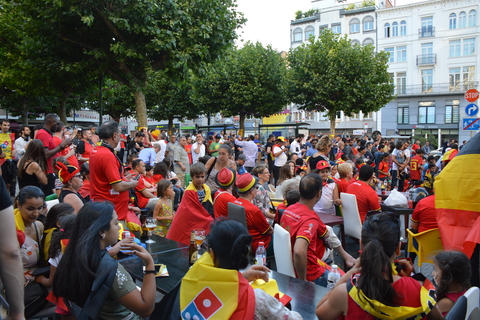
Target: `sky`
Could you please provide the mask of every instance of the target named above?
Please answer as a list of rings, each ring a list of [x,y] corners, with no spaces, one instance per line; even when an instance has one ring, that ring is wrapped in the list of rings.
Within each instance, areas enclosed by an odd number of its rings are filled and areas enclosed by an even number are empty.
[[[241,40],[255,42],[259,41],[265,46],[269,44],[275,49],[279,51],[288,51],[290,47],[290,21],[294,19],[294,13],[299,10],[306,11],[312,8],[311,4],[311,0],[237,0],[238,11],[243,13],[248,20],[241,30],[237,31]],[[423,0],[397,0],[396,3],[397,6],[409,3],[418,2]],[[237,39],[237,45],[242,46],[241,42]],[[349,1],[352,2],[360,2],[358,1]]]

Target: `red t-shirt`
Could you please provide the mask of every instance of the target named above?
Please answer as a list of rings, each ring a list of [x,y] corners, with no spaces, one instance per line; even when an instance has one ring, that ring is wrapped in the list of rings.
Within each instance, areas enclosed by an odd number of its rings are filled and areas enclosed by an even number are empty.
[[[119,192],[115,191],[112,187],[113,184],[121,182],[123,179],[123,167],[117,157],[106,147],[100,145],[97,149],[97,152],[93,153],[90,159],[90,189],[91,199],[95,201],[107,200],[112,202],[118,215],[118,220],[126,220],[127,216],[129,197],[129,191]]]
[[[422,170],[423,160],[420,156],[416,155],[411,159],[410,164],[410,178],[413,180],[420,180],[421,178],[421,174]]]
[[[86,179],[83,182],[82,186],[78,192],[84,199],[90,199],[90,181]]]
[[[436,216],[435,201],[435,195],[432,195],[420,200],[415,207],[414,211],[412,215],[411,220],[419,223],[418,231],[419,233],[425,231],[432,229],[438,228]]]
[[[77,167],[75,168],[80,168],[77,158],[76,159],[75,154],[73,154],[73,155],[66,159],[70,164],[71,165]],[[56,154],[59,156],[61,156],[63,157],[68,154],[69,150],[67,147],[66,149],[62,150]],[[60,144],[62,141],[59,137],[55,136],[53,136],[53,139],[56,146],[60,145]]]
[[[235,202],[236,198],[230,193],[222,190],[218,190],[215,194],[214,201],[214,218],[216,219],[222,216],[228,216],[228,203],[232,203]]]
[[[146,187],[144,182],[144,178],[143,176],[139,178],[137,186],[135,187],[135,191],[137,198],[138,205],[141,209],[145,208],[148,203],[149,199],[144,196],[143,197],[142,191],[146,189]],[[135,175],[133,176],[135,177],[139,174]]]
[[[188,144],[186,145],[185,146],[185,150],[187,153],[189,161],[189,164],[192,164],[193,163],[192,156],[192,152],[191,154],[192,148],[192,144]]]
[[[338,179],[334,178],[335,181],[338,187],[339,193],[345,193],[349,184],[350,183],[346,181],[345,178]]]
[[[259,242],[264,242],[266,248],[268,248],[273,236],[265,234],[270,230],[271,226],[269,224],[266,220],[264,215],[260,209],[256,206],[250,202],[244,199],[239,198],[232,202],[245,208],[246,220],[249,234],[252,236],[252,252],[255,253],[258,246]]]
[[[356,195],[357,204],[360,216],[362,223],[363,223],[366,217],[368,211],[375,210],[380,210],[380,205],[377,193],[366,183],[362,181],[358,180],[349,185],[347,189],[347,193]]]
[[[43,128],[38,131],[36,137],[35,135],[35,139],[41,140],[44,146],[44,148],[48,148],[46,149],[51,150],[56,147],[52,134],[48,131]],[[52,164],[53,158],[59,157],[58,153],[53,156],[52,157],[47,159],[47,173],[54,173]]]
[[[324,243],[321,238],[327,233],[327,228],[315,212],[311,210],[306,206],[300,203],[296,203],[296,204],[289,206],[284,212],[281,219],[281,226],[290,233],[291,239],[291,249],[293,254],[294,245],[297,239],[301,238],[308,242],[307,257],[307,275],[306,277],[308,281],[313,281],[321,276],[325,272],[325,268],[317,262],[323,257],[325,249]]]
[[[381,161],[379,165],[378,172],[378,178],[383,178],[387,177],[387,175],[380,172],[380,171],[384,172],[388,172],[389,170],[389,163],[385,161]]]
[[[80,148],[77,148],[78,153],[80,154],[82,158],[85,158],[90,159],[95,150],[91,143],[83,139],[82,139],[79,145]],[[81,164],[85,163],[85,161],[80,161],[80,165]]]

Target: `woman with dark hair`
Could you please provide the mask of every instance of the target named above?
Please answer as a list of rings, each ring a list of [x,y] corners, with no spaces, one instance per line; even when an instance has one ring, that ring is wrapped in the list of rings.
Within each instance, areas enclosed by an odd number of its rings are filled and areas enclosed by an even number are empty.
[[[180,289],[180,309],[183,315],[189,312],[192,303],[201,291],[202,293],[206,287],[199,285],[199,280],[209,284],[208,289],[214,293],[218,299],[222,301],[221,307],[215,314],[217,319],[303,319],[298,313],[288,310],[277,300],[260,289],[253,289],[248,282],[258,279],[268,281],[268,275],[269,269],[263,266],[254,265],[242,273],[238,270],[245,269],[249,263],[250,246],[252,239],[246,228],[237,221],[225,219],[220,219],[213,222],[211,229],[204,242],[208,249],[208,253],[203,254],[199,260],[193,265],[183,279]],[[228,290],[233,290],[234,295],[224,294]],[[232,300],[232,295],[238,298]]]
[[[316,313],[319,320],[330,319],[337,319],[345,314],[345,319],[365,319],[369,320],[380,319],[443,319],[439,310],[435,305],[434,295],[417,281],[409,276],[413,268],[406,260],[397,261],[404,269],[397,274],[394,263],[400,252],[401,245],[400,236],[400,221],[396,215],[385,213],[373,215],[363,223],[360,246],[361,254],[356,265],[339,280],[334,288],[318,303]]]
[[[83,206],[87,202],[78,192],[81,188],[83,184],[83,178],[80,173],[80,169],[70,165],[66,166],[62,163],[57,163],[57,168],[59,169],[58,174],[59,177],[64,186],[63,187],[58,198],[60,203],[69,203],[74,209],[77,213]]]
[[[55,296],[64,298],[83,308],[89,308],[85,304],[90,295],[94,281],[109,276],[112,271],[115,275],[112,283],[105,282],[103,286],[109,286],[110,288],[97,319],[130,319],[139,320],[143,317],[148,317],[153,310],[155,301],[155,273],[153,260],[149,253],[141,246],[134,244],[124,244],[125,249],[133,250],[133,254],[142,260],[146,265],[144,275],[142,290],[138,290],[129,273],[108,254],[105,248],[116,243],[119,235],[118,217],[113,205],[108,202],[89,202],[77,214],[73,232],[66,250],[58,265],[53,282],[53,291]],[[101,301],[92,301],[92,303],[101,303]]]
[[[61,217],[74,214],[75,212],[74,208],[70,204],[66,203],[58,203],[51,208],[48,212],[45,223],[45,230],[43,234],[42,240],[43,258],[48,262],[48,254],[50,246],[51,240],[53,236],[59,229],[58,221]]]
[[[265,189],[265,185],[268,188],[268,184],[270,177],[268,166],[264,165],[257,165],[252,171],[253,175],[259,178],[259,182],[257,191],[255,197],[251,202],[256,205],[262,212],[271,225],[276,215],[270,212],[270,198],[268,194],[268,189]]]
[[[209,159],[205,165],[207,171],[205,183],[210,188],[212,196],[219,188],[215,181],[215,177],[220,170],[224,168],[230,168],[236,170],[236,166],[235,162],[232,158],[233,153],[232,149],[229,145],[225,144],[221,144],[218,150],[218,157],[213,157]]]
[[[44,185],[46,185],[48,181],[46,174],[47,162],[45,155],[44,147],[42,141],[36,139],[32,139],[28,144],[24,156],[19,160],[17,165],[18,169],[17,175],[20,189],[28,185],[36,186],[40,188]]]
[[[40,256],[39,245],[44,228],[43,224],[37,220],[37,219],[44,208],[44,194],[37,186],[26,186],[20,190],[17,199],[17,207],[14,211],[15,215],[15,221],[17,232],[21,234],[21,236],[19,235],[20,252],[22,260],[25,279],[27,283],[33,278],[32,273],[38,266]]]
[[[287,163],[280,168],[279,177],[276,188],[275,193],[275,197],[281,199],[282,197],[282,183],[287,180],[294,178],[294,175],[292,175],[292,171],[291,167],[289,163]]]

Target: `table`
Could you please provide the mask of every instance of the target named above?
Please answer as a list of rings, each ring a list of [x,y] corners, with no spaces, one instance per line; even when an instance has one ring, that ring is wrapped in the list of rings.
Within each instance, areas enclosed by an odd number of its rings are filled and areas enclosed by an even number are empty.
[[[153,259],[155,264],[166,264],[169,273],[169,277],[155,277],[156,286],[156,290],[164,294],[167,294],[177,286],[189,269],[188,257],[189,253],[188,247],[152,254]],[[137,256],[129,256],[131,257],[120,260],[119,261],[123,266],[132,276],[136,280],[143,281],[143,263]]]
[[[409,218],[412,213],[413,213],[414,209],[409,208],[397,207],[390,207],[383,204],[381,204],[382,211],[387,211],[395,213],[404,216],[404,220],[405,228],[404,232],[405,238],[408,238],[408,235],[406,229],[408,229],[409,225]]]
[[[343,217],[338,216],[334,215],[326,214],[319,212],[317,212],[317,214],[325,225],[332,226],[339,225],[340,229],[340,233],[343,250],[344,248],[346,251],[346,244],[344,228],[344,224]],[[344,261],[344,270],[346,270],[346,265]]]
[[[291,302],[292,310],[301,314],[304,320],[316,320],[317,318],[315,313],[316,305],[327,293],[327,288],[319,286],[309,282],[298,279],[273,271],[271,271],[271,278],[276,280],[280,291],[285,294],[286,294],[292,298]]]
[[[151,235],[151,239],[155,241],[155,243],[146,243],[145,242],[147,251],[151,254],[153,254],[172,251],[178,250],[186,248],[188,249],[189,245],[186,245],[170,239],[156,235]]]

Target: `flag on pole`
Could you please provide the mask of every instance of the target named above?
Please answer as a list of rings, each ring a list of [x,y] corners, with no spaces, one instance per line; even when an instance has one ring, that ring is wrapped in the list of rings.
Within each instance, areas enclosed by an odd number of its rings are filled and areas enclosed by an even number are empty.
[[[437,220],[444,249],[448,251],[455,250],[464,252],[467,256],[471,256],[476,244],[480,242],[480,171],[477,166],[480,162],[480,133],[477,133],[448,164],[435,179],[434,189],[436,196],[435,203],[437,214]]]

